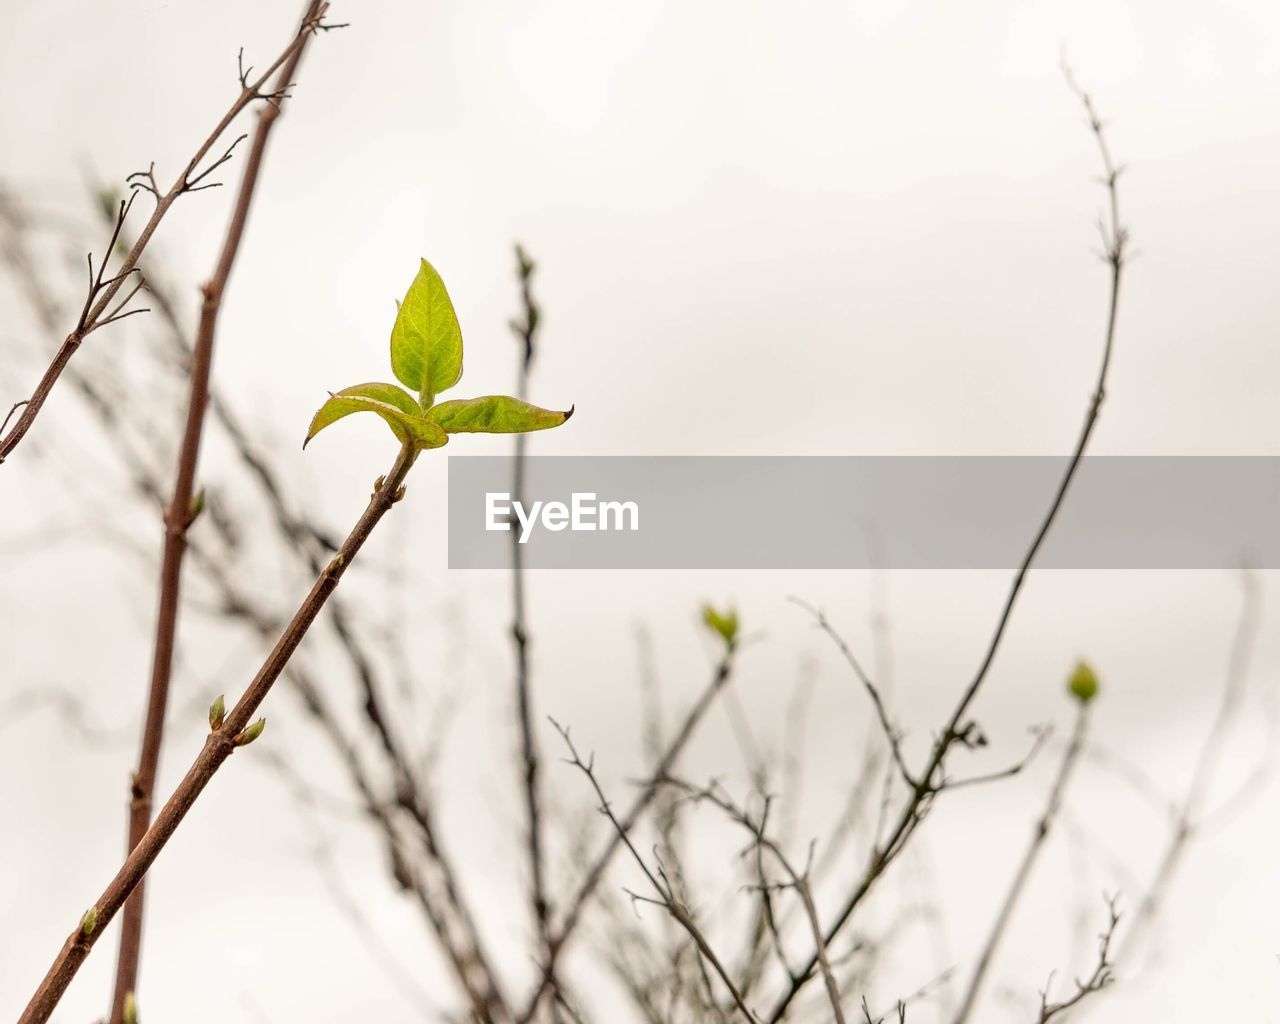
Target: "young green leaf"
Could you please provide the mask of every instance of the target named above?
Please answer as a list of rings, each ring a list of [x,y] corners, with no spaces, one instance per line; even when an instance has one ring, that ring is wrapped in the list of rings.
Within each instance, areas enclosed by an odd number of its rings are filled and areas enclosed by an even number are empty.
[[[413,397],[394,384],[380,383],[369,383],[353,386],[332,394],[314,416],[303,447],[323,429],[345,416],[364,411],[374,412],[384,420],[401,443],[411,444],[420,449],[438,448],[447,443],[447,434],[438,424],[426,419]]]
[[[455,385],[462,374],[463,350],[462,336],[455,311],[442,279],[431,264],[422,259],[419,271],[400,305],[391,335],[391,361],[394,374],[406,387],[419,393],[422,408],[428,407],[436,395]]]
[[[426,416],[439,425],[448,433],[472,432],[495,433],[519,433],[547,429],[561,425],[573,415],[573,408],[563,412],[544,409],[508,396],[487,396],[478,398],[443,402],[427,410]]]
[[[564,412],[543,409],[508,396],[491,396],[433,404],[436,395],[455,385],[462,373],[463,343],[454,308],[441,277],[425,259],[399,308],[390,339],[393,374],[407,387],[418,392],[417,398],[394,383],[368,383],[347,388],[332,394],[314,416],[304,446],[325,427],[354,412],[371,411],[383,418],[399,441],[417,450],[442,447],[450,434],[462,432],[520,433],[557,427],[570,418],[574,408]],[[521,270],[532,270],[523,257]]]

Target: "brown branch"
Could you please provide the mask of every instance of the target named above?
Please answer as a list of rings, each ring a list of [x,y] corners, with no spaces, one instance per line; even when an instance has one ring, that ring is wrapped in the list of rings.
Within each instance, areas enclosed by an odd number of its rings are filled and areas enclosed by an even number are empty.
[[[1044,809],[1035,827],[1031,841],[1015,873],[969,981],[952,1024],[966,1024],[978,1000],[982,986],[1001,941],[1029,880],[1040,853],[1059,812],[1067,785],[1077,763],[1086,737],[1089,704],[1080,702],[1073,732],[1053,783]]]
[[[861,1004],[864,1024],[886,1024],[887,1017],[883,1016],[873,1016],[867,999],[864,995]],[[896,1005],[894,1012],[898,1024],[905,1024],[907,1007],[906,1002],[900,1000]]]
[[[208,172],[196,173],[199,166],[239,113],[256,100],[265,98],[261,90],[268,80],[300,51],[311,34],[325,27],[321,20],[327,4],[321,3],[317,14],[304,23],[289,44],[258,79],[242,87],[240,93],[209,136],[201,144],[168,191],[161,194],[151,170],[131,177],[135,195],[121,204],[113,233],[95,276],[90,256],[90,283],[81,315],[72,331],[66,336],[13,425],[0,440],[0,465],[4,462],[30,430],[49,395],[84,340],[95,330],[122,317],[122,305],[108,311],[125,281],[136,270],[138,262],[165,215],[180,196],[199,187],[198,183]],[[154,194],[156,206],[115,275],[104,280],[103,274],[138,190]],[[214,166],[229,158],[229,150]]]
[[[1108,903],[1109,920],[1106,928],[1099,938],[1098,959],[1093,971],[1087,979],[1076,979],[1076,991],[1061,1002],[1053,1003],[1048,1002],[1048,985],[1041,995],[1041,1004],[1036,1024],[1046,1024],[1063,1013],[1075,1007],[1089,996],[1107,987],[1113,982],[1111,951],[1120,918],[1115,899],[1110,899]]]
[[[414,896],[475,1011],[482,1020],[509,1018],[492,964],[484,950],[475,921],[463,899],[455,867],[445,853],[435,827],[431,803],[417,779],[409,757],[391,730],[392,714],[383,706],[374,662],[357,631],[353,611],[339,593],[330,602],[329,622],[351,667],[362,696],[365,714],[387,759],[394,786],[393,804],[406,812],[417,833],[426,863],[415,876]],[[291,509],[273,469],[230,405],[215,392],[210,397],[210,410],[240,459],[258,485],[272,513],[269,517],[288,549],[295,554],[307,572],[318,573],[337,544],[327,530],[301,512]],[[245,618],[261,634],[270,635],[276,628],[271,616],[260,607],[253,592],[240,587],[219,563],[206,558],[202,565],[218,588],[229,615]],[[160,285],[154,286],[160,312],[170,327],[167,338],[182,364],[191,363],[193,346],[187,341],[175,307]],[[351,758],[336,727],[319,716],[325,733],[350,768]],[[393,827],[393,818],[379,805],[369,816],[384,832]],[[353,774],[357,790],[372,792]],[[392,872],[397,886],[404,881],[399,872]],[[310,699],[303,700],[315,714]]]
[[[594,773],[593,760],[583,763],[567,730],[553,720],[553,724],[562,737],[570,753],[569,763],[585,774],[599,801],[599,809],[612,825],[620,843],[624,845],[659,897],[655,900],[630,894],[633,901],[653,903],[665,908],[670,915],[689,935],[705,962],[709,964],[728,991],[735,1005],[749,1024],[758,1024],[759,1019],[745,1002],[744,998],[696,922],[688,907],[678,899],[661,865],[656,872],[649,867],[634,845],[627,830],[617,818]]]
[[[474,919],[462,899],[456,871],[442,848],[429,801],[410,770],[409,761],[389,727],[390,717],[381,705],[372,664],[354,631],[349,605],[336,594],[331,601],[329,619],[364,695],[366,718],[373,724],[395,788],[388,802],[378,796],[353,747],[331,714],[321,703],[317,685],[297,672],[295,680],[306,708],[317,720],[346,767],[372,821],[383,831],[389,847],[394,882],[415,897],[479,1020],[508,1020],[511,1015],[498,988],[496,972],[482,946]],[[254,591],[240,586],[224,566],[192,547],[207,575],[217,588],[228,613],[247,622],[266,638],[277,629],[273,618],[258,604]],[[425,864],[417,871],[400,857],[398,833],[392,810],[402,809],[417,833]],[[302,542],[279,522],[285,537]]]
[[[393,881],[415,899],[479,1021],[506,1020],[511,1017],[498,991],[492,967],[480,944],[474,921],[461,900],[454,869],[440,847],[429,805],[404,767],[403,757],[387,733],[380,748],[390,759],[396,792],[388,801],[379,795],[369,772],[332,711],[323,703],[321,687],[295,664],[290,666],[289,678],[308,713],[315,719],[346,769],[368,819],[384,834]],[[238,586],[234,577],[195,546],[191,548],[218,589],[228,614],[249,624],[262,637],[269,638],[279,631],[272,617],[256,603],[254,591]],[[404,810],[417,831],[425,863],[419,869],[405,859],[394,809]],[[354,637],[344,646],[364,684],[372,681],[363,674],[370,670]],[[346,613],[336,594],[330,602],[330,619]]]
[[[525,1010],[517,1019],[520,1024],[527,1024],[535,1014],[542,999],[551,988],[550,975],[567,942],[574,932],[610,864],[661,789],[661,781],[669,775],[715,698],[730,680],[736,647],[729,645],[709,683],[688,713],[639,793],[604,847],[591,864],[566,910],[550,944],[550,955],[537,988]]]
[[[1242,603],[1228,655],[1226,673],[1213,722],[1198,753],[1186,790],[1178,800],[1167,800],[1155,784],[1139,770],[1111,752],[1086,749],[1086,756],[1092,756],[1159,810],[1169,812],[1171,833],[1149,882],[1144,887],[1131,877],[1134,887],[1144,892],[1130,926],[1125,930],[1112,957],[1108,965],[1132,962],[1144,938],[1159,918],[1160,911],[1190,846],[1202,833],[1212,812],[1205,808],[1225,744],[1238,717],[1245,697],[1250,666],[1256,646],[1261,618],[1261,601],[1258,582],[1252,571],[1245,569],[1241,573]],[[1052,1015],[1066,1014],[1065,1019],[1076,1019],[1081,1014],[1067,1014],[1079,999],[1055,1007]],[[1256,773],[1244,782],[1244,793],[1257,781]],[[1124,873],[1123,865],[1113,864],[1111,869]]]
[[[1104,258],[1111,271],[1101,364],[1079,437],[1061,481],[1017,571],[980,664],[934,744],[928,760],[884,844],[876,850],[866,873],[848,896],[823,937],[827,946],[839,933],[923,819],[937,793],[946,785],[944,770],[947,756],[955,746],[972,744],[977,724],[964,718],[982,686],[1000,648],[1028,574],[1060,510],[1092,436],[1105,396],[1117,325],[1121,280],[1128,250],[1128,233],[1120,219],[1117,183],[1121,170],[1113,161],[1103,127],[1089,94],[1080,89],[1064,66],[1068,84],[1085,108],[1088,127],[1095,138],[1104,171],[1102,183],[1107,192],[1109,215],[1103,226]],[[788,1007],[814,973],[819,957],[815,950],[799,981],[792,983],[781,996],[767,1019],[772,1024],[782,1021]]]
[[[1016,762],[1002,769],[970,777],[945,780],[945,790],[952,791],[963,788],[985,785],[1017,776],[1023,772],[1034,761],[1041,750],[1046,746],[1052,731],[1048,726],[1035,726],[1031,728],[1032,742],[1028,752]]]
[[[187,531],[195,516],[195,478],[206,413],[218,317],[226,287],[240,247],[270,133],[283,109],[277,101],[261,108],[223,245],[212,276],[202,289],[203,300],[192,360],[185,428],[178,457],[172,496],[164,511],[164,532],[159,601],[149,693],[137,770],[132,777],[127,849],[132,852],[150,827],[154,789],[164,731],[180,604],[181,578]],[[124,1024],[125,1003],[137,990],[144,914],[145,880],[141,880],[124,906],[114,992],[110,1016],[111,1024]],[[298,31],[298,42],[280,69],[277,81],[282,86],[293,81],[310,35],[306,27],[321,18],[324,0],[309,0]],[[242,88],[249,88],[242,77]]]
[[[834,1024],[845,1024],[841,993],[824,945],[822,928],[813,896],[810,880],[812,870],[813,850],[811,845],[805,870],[801,871],[795,868],[779,843],[768,835],[767,829],[770,801],[765,798],[763,811],[758,819],[752,817],[748,811],[734,803],[714,784],[701,788],[695,787],[679,779],[669,778],[663,782],[675,787],[696,802],[707,802],[720,809],[734,822],[747,830],[752,835],[752,845],[758,852],[767,851],[788,876],[786,886],[796,892],[818,952],[818,967],[826,988],[833,1015]],[[765,890],[772,886],[760,870],[760,884]]]
[[[302,512],[292,510],[284,498],[284,492],[268,459],[229,403],[215,390],[209,394],[209,413],[225,433],[234,451],[261,489],[285,541],[296,551],[309,572],[317,572],[322,561],[338,547],[338,540]],[[162,280],[148,268],[148,290],[160,316],[169,329],[163,334],[175,363],[187,374],[194,360],[194,347],[179,316],[176,303]],[[34,282],[27,281],[29,292]]]
[[[366,907],[350,884],[334,853],[332,837],[321,821],[322,811],[329,810],[345,817],[362,809],[354,806],[326,807],[332,800],[317,790],[287,756],[281,756],[270,749],[261,752],[265,763],[280,776],[280,780],[296,803],[300,816],[310,827],[312,834],[310,849],[311,861],[330,892],[333,901],[350,922],[354,930],[365,944],[370,961],[421,1015],[423,1019],[439,1020],[441,1010],[431,1003],[418,978],[399,959],[395,949],[370,917]]]
[[[1119,958],[1131,957],[1143,934],[1157,918],[1161,904],[1173,882],[1187,849],[1198,833],[1207,796],[1211,788],[1224,744],[1228,739],[1242,701],[1260,623],[1260,605],[1257,580],[1246,570],[1242,576],[1243,595],[1240,615],[1230,649],[1225,680],[1217,711],[1209,732],[1196,758],[1190,782],[1174,813],[1172,835],[1159,861],[1151,882],[1137,908],[1132,926],[1127,929],[1118,953]]]
[[[891,721],[882,693],[863,668],[846,641],[833,628],[823,612],[804,601],[794,597],[790,600],[809,613],[814,619],[816,624],[835,644],[870,697],[896,766],[905,784],[912,789],[917,784],[906,763],[901,746],[901,732]]]
[[[401,451],[332,561],[320,575],[241,698],[208,737],[200,753],[139,844],[134,849],[93,906],[94,927],[77,926],[66,941],[19,1020],[19,1024],[42,1024],[47,1021],[101,934],[132,893],[219,768],[244,740],[244,732],[348,567],[379,522],[402,495],[402,486],[416,455],[407,445]]]
[[[389,799],[382,796],[332,711],[320,700],[321,687],[294,661],[286,675],[302,704],[336,752],[364,806],[367,818],[385,837],[395,884],[414,898],[479,1019],[509,1019],[472,917],[462,900],[456,871],[440,845],[428,797],[414,776],[406,756],[387,727],[389,717],[380,704],[373,663],[355,629],[349,604],[338,591],[329,599],[329,619],[364,697],[367,718],[375,728],[396,789]],[[271,512],[268,518],[305,570],[317,575],[339,544],[316,522],[289,507],[274,471],[228,404],[215,393],[210,396],[210,411],[262,492]],[[128,435],[118,409],[103,392],[100,379],[91,379],[72,364],[66,376],[114,444],[133,488],[147,506],[163,510],[163,479],[142,450],[150,435],[137,442]],[[214,589],[223,616],[244,624],[266,642],[275,639],[282,625],[276,613],[263,603],[259,592],[226,567],[224,560],[190,537],[188,551]],[[0,196],[0,245],[41,325],[52,333],[58,320],[57,306],[34,267],[24,233],[25,223],[18,209]],[[190,366],[193,347],[162,284],[153,277],[151,285],[159,312],[170,328],[165,335],[180,366]],[[395,808],[403,809],[417,834],[424,863],[419,867],[404,864]]]
[[[559,991],[552,948],[551,921],[547,890],[539,781],[539,754],[533,725],[534,715],[529,666],[529,635],[526,614],[526,600],[523,546],[518,541],[518,535],[511,531],[513,613],[511,632],[515,650],[516,672],[516,701],[523,767],[523,784],[527,831],[526,836],[530,876],[530,895],[535,925],[542,948],[541,956],[548,985],[553,993]],[[531,291],[535,265],[520,245],[515,250],[521,292],[522,316],[510,325],[520,344],[515,395],[523,401],[527,398],[529,376],[535,355],[540,311]],[[515,435],[512,494],[515,501],[523,500],[527,434],[519,433]],[[558,1000],[551,999],[552,1020],[558,1024],[561,1018]]]

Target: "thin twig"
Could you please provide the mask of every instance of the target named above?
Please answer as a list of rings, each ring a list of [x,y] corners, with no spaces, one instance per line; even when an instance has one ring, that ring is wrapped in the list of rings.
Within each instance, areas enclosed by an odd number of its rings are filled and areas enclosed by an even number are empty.
[[[847,643],[833,628],[823,612],[799,598],[791,597],[791,601],[809,613],[814,619],[817,626],[832,639],[870,697],[894,760],[903,780],[909,788],[914,788],[917,784],[906,763],[901,746],[901,735],[899,729],[890,720],[886,704],[877,686],[867,674]]]
[[[1118,958],[1124,959],[1132,955],[1143,934],[1157,918],[1160,907],[1176,875],[1187,849],[1197,834],[1220,759],[1222,749],[1229,736],[1243,698],[1261,619],[1257,579],[1247,570],[1242,573],[1242,601],[1240,615],[1230,649],[1225,679],[1217,711],[1209,732],[1196,758],[1190,782],[1184,796],[1175,811],[1172,835],[1134,915],[1133,924],[1127,928],[1118,952]]]
[[[865,874],[850,893],[825,932],[824,946],[833,941],[923,819],[936,795],[946,784],[943,772],[948,755],[956,745],[972,745],[977,725],[964,718],[986,679],[1002,643],[1029,572],[1061,508],[1094,431],[1105,395],[1116,333],[1122,272],[1128,250],[1128,232],[1120,220],[1117,182],[1122,170],[1113,162],[1103,126],[1089,95],[1077,86],[1068,69],[1063,68],[1069,85],[1085,108],[1088,126],[1095,139],[1104,171],[1102,183],[1107,193],[1109,216],[1103,227],[1106,262],[1111,273],[1101,362],[1093,392],[1073,453],[1048,509],[1019,566],[979,666],[937,738],[927,762],[884,844],[877,849]],[[767,1019],[772,1024],[782,1020],[790,1004],[813,975],[819,959],[815,949],[800,979],[784,991]]]
[[[1042,848],[1057,817],[1070,778],[1079,759],[1087,731],[1089,704],[1081,702],[1078,708],[1073,733],[1049,793],[1045,807],[1036,824],[1031,841],[1014,875],[973,971],[952,1024],[967,1024],[980,995],[981,988],[1014,912],[1024,892]]]
[[[777,841],[768,836],[767,824],[770,801],[765,797],[765,807],[758,820],[732,801],[714,784],[701,788],[695,787],[675,778],[667,778],[666,784],[674,786],[692,800],[711,803],[751,834],[754,847],[759,851],[768,851],[789,878],[787,886],[796,892],[819,954],[818,967],[825,984],[835,1024],[845,1024],[841,993],[822,941],[823,933],[810,882],[813,859],[812,844],[804,871],[796,869]],[[762,877],[761,886],[769,887],[768,880]]]
[[[652,900],[631,893],[633,901],[654,903],[664,907],[671,916],[689,935],[706,961],[716,973],[734,1001],[735,1005],[749,1024],[758,1024],[758,1018],[748,1006],[723,964],[696,923],[688,907],[677,899],[662,868],[651,869],[635,847],[629,834],[614,814],[607,798],[595,775],[593,763],[582,761],[567,729],[553,720],[552,724],[561,735],[570,753],[569,763],[585,774],[599,801],[599,809],[611,823],[617,835],[658,895],[658,900]]]
[[[527,1024],[533,1017],[542,999],[550,989],[550,972],[575,930],[613,859],[661,789],[661,780],[669,775],[716,697],[730,680],[736,647],[729,645],[716,668],[708,685],[686,715],[680,727],[657,762],[640,792],[620,821],[620,830],[615,831],[587,870],[575,894],[569,902],[551,942],[548,964],[544,968],[539,984],[524,1012],[517,1019],[520,1024]]]
[[[526,817],[526,837],[530,876],[530,898],[548,985],[553,994],[559,990],[551,944],[551,914],[547,890],[539,776],[539,752],[533,725],[534,713],[529,661],[530,639],[527,620],[523,545],[518,542],[518,533],[511,531],[513,614],[511,633],[515,650],[516,672],[516,702],[523,768],[523,789]],[[532,294],[532,281],[535,265],[520,245],[515,248],[522,307],[522,317],[512,320],[510,326],[520,344],[515,395],[521,400],[527,399],[529,377],[535,353],[541,311]],[[512,496],[515,501],[523,501],[527,434],[517,433],[514,442]],[[560,1024],[560,1003],[553,998],[550,1004],[553,1023]]]
[[[1092,994],[1100,991],[1110,985],[1114,979],[1112,971],[1113,965],[1111,951],[1120,917],[1115,899],[1109,899],[1108,904],[1109,921],[1106,928],[1099,938],[1098,957],[1094,970],[1088,978],[1076,980],[1074,993],[1062,1001],[1051,1004],[1048,999],[1048,984],[1041,994],[1041,1003],[1036,1024],[1046,1024],[1063,1013],[1075,1007]]]
[[[310,851],[315,868],[325,883],[334,902],[346,917],[366,946],[370,961],[421,1015],[423,1019],[439,1020],[441,1010],[432,1004],[416,975],[400,962],[392,945],[370,917],[365,906],[351,885],[334,852],[334,840],[321,821],[323,804],[329,802],[294,766],[291,760],[268,750],[262,752],[266,764],[278,773],[284,786],[299,806],[300,816],[310,827],[313,834]],[[339,813],[350,809],[342,807]]]
[[[328,27],[321,22],[328,3],[320,3],[317,14],[301,26],[288,45],[257,80],[241,87],[240,93],[210,134],[198,148],[167,192],[161,193],[155,182],[153,168],[133,177],[134,195],[121,204],[115,227],[95,276],[90,256],[90,284],[81,316],[55,354],[11,429],[0,438],[0,465],[4,462],[30,430],[44,404],[82,342],[96,329],[123,317],[120,305],[111,314],[107,312],[125,280],[134,272],[143,253],[166,214],[179,197],[191,190],[208,172],[197,173],[197,168],[240,112],[256,100],[265,99],[261,89],[272,76],[302,48],[310,34]],[[103,279],[103,273],[137,192],[141,190],[154,194],[156,206],[114,277]],[[229,150],[214,166],[229,158]]]

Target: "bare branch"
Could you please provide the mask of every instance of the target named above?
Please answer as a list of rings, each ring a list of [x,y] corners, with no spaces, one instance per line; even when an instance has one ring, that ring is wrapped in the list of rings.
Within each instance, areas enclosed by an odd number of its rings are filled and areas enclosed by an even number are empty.
[[[796,892],[811,930],[811,934],[818,952],[818,967],[825,984],[835,1024],[845,1024],[840,990],[826,952],[822,928],[810,884],[810,877],[814,852],[811,844],[805,869],[801,871],[795,868],[778,843],[766,833],[769,803],[766,797],[764,810],[758,819],[753,819],[747,811],[732,802],[714,783],[704,788],[693,787],[677,779],[669,778],[664,782],[680,789],[691,799],[712,804],[751,834],[755,850],[769,852],[789,878],[787,886]],[[762,885],[767,886],[768,882],[762,876]]]
[[[1103,404],[1116,334],[1122,273],[1128,252],[1128,233],[1120,219],[1117,183],[1119,172],[1111,157],[1104,130],[1088,94],[1081,91],[1067,72],[1067,82],[1083,103],[1104,169],[1104,184],[1109,200],[1106,261],[1111,271],[1101,362],[1092,396],[1075,447],[1049,507],[1021,561],[980,664],[936,740],[927,763],[884,844],[873,855],[867,871],[853,889],[825,933],[824,944],[829,944],[839,933],[921,821],[943,783],[937,781],[954,746],[970,744],[975,736],[975,723],[965,720],[969,709],[985,681],[1003,641],[1028,574],[1062,506],[1090,441]],[[767,1021],[777,1024],[814,971],[818,954],[814,951],[800,981],[789,986],[776,1003]]]
[[[1080,702],[1072,735],[1053,783],[1044,809],[1036,824],[1031,841],[1017,869],[975,966],[952,1024],[966,1024],[977,1004],[982,986],[1007,928],[1029,881],[1036,862],[1059,812],[1068,783],[1080,756],[1088,726],[1088,703]]]
[[[613,834],[586,872],[575,894],[568,904],[550,946],[550,958],[537,988],[525,1010],[517,1019],[522,1024],[531,1020],[544,996],[550,989],[549,968],[554,966],[613,859],[657,795],[662,781],[671,772],[715,698],[730,680],[736,647],[729,645],[709,683],[687,714],[638,795],[620,822],[621,828]]]
[[[217,321],[223,296],[240,247],[270,133],[281,111],[279,106],[269,106],[261,111],[242,179],[213,275],[203,288],[203,303],[191,369],[183,438],[177,460],[172,495],[165,509],[157,620],[151,676],[137,771],[133,773],[128,824],[128,850],[136,849],[150,827],[153,793],[161,751],[176,642],[182,579],[182,565],[187,545],[187,531],[195,516],[195,480],[208,403]],[[110,1015],[110,1024],[124,1024],[126,1004],[136,991],[140,964],[145,888],[142,879],[124,907],[113,1000]],[[299,31],[299,42],[279,72],[285,82],[297,72],[309,36],[305,29],[323,10],[322,0],[309,0]],[[120,313],[141,285],[141,281],[101,323],[105,324],[122,317]],[[213,167],[228,161],[241,135]]]
[[[473,918],[464,904],[456,872],[436,832],[430,798],[416,777],[409,758],[389,729],[391,715],[380,700],[374,662],[356,628],[350,602],[336,591],[329,600],[327,616],[364,698],[366,717],[377,735],[395,791],[385,798],[329,707],[320,698],[321,686],[293,661],[286,676],[346,771],[372,825],[385,836],[394,883],[413,897],[479,1019],[509,1019],[488,958],[483,951]],[[267,524],[272,525],[303,571],[318,574],[341,543],[330,538],[328,529],[287,503],[277,473],[229,404],[215,392],[210,397],[211,412],[268,504]],[[143,447],[157,439],[149,432],[137,440],[129,436],[119,410],[104,393],[98,374],[91,378],[71,365],[66,376],[112,442],[127,471],[130,484],[146,506],[162,511],[165,504],[163,474]],[[221,614],[248,627],[261,640],[272,642],[283,626],[277,614],[263,602],[263,595],[197,539],[188,536],[188,550],[214,591]],[[34,268],[24,232],[21,212],[8,203],[0,203],[3,251],[43,327],[56,330],[57,307]],[[193,348],[172,299],[152,274],[149,287],[169,330],[164,336],[184,373],[192,361]],[[421,865],[402,864],[399,808],[416,834]],[[206,510],[216,525],[220,505],[211,499]]]
[[[906,764],[902,750],[900,731],[890,720],[885,702],[878,688],[865,671],[847,643],[833,628],[823,612],[799,598],[791,597],[790,601],[809,613],[814,619],[817,626],[832,639],[870,696],[897,768],[908,788],[914,789],[918,784]]]
[[[237,146],[249,136],[241,133],[208,168],[192,177],[188,177],[183,186],[182,192],[195,192],[206,188],[221,187],[222,183],[218,182],[203,184],[204,180],[218,168],[231,159]]]
[[[1091,975],[1083,980],[1077,979],[1075,993],[1060,1002],[1050,1003],[1048,997],[1048,985],[1041,995],[1041,1004],[1036,1024],[1046,1024],[1064,1012],[1076,1006],[1089,996],[1103,989],[1113,982],[1111,951],[1120,916],[1115,898],[1108,900],[1109,921],[1099,940],[1098,960]]]
[[[530,878],[530,899],[536,928],[542,947],[543,970],[552,993],[559,988],[552,949],[551,914],[547,889],[539,775],[539,752],[533,725],[534,715],[529,660],[530,639],[526,614],[526,596],[523,546],[514,530],[511,535],[513,613],[511,632],[515,650],[517,719],[523,765],[523,791],[526,819],[526,838]],[[540,311],[531,291],[535,265],[519,244],[515,250],[522,305],[522,316],[510,325],[520,345],[515,396],[521,400],[527,400],[529,377],[535,354]],[[515,501],[523,501],[527,434],[517,433],[514,440],[512,495]],[[553,1023],[560,1024],[560,1003],[553,997],[550,1004]]]
[[[1239,714],[1257,641],[1261,618],[1259,585],[1255,574],[1246,569],[1241,572],[1241,609],[1228,655],[1224,682],[1213,722],[1197,755],[1186,792],[1174,809],[1171,834],[1151,881],[1138,905],[1132,924],[1126,931],[1118,953],[1119,958],[1130,958],[1145,933],[1155,921],[1189,846],[1198,834],[1223,750]]]
[[[303,47],[309,36],[325,27],[322,20],[328,4],[321,2],[316,9],[319,13],[301,26],[288,45],[259,78],[248,87],[242,87],[238,96],[209,135],[196,151],[168,191],[161,195],[152,169],[129,178],[135,189],[128,202],[122,204],[111,240],[96,275],[91,272],[89,290],[81,316],[52,359],[12,427],[0,439],[0,465],[4,462],[30,430],[49,395],[86,337],[112,319],[104,317],[126,277],[132,272],[167,212],[179,197],[192,189],[192,175],[240,112],[260,97],[259,89]],[[104,281],[103,273],[138,189],[153,193],[157,205],[113,278]],[[222,163],[229,155],[229,151],[215,165]],[[197,183],[207,171],[195,177]]]
[[[614,828],[617,835],[658,895],[657,901],[631,894],[634,901],[654,903],[664,907],[674,920],[689,934],[702,956],[715,972],[732,997],[735,1005],[749,1024],[758,1024],[758,1019],[745,1002],[741,993],[695,921],[689,908],[676,898],[661,866],[652,870],[635,847],[628,832],[617,818],[595,775],[593,763],[582,761],[567,729],[553,720],[552,724],[561,735],[570,753],[569,763],[580,770],[587,778],[599,801],[599,808]]]
[[[95,928],[89,929],[76,925],[19,1020],[19,1024],[43,1024],[50,1018],[60,999],[110,921],[122,907],[219,768],[237,748],[252,717],[270,691],[355,556],[378,524],[395,502],[414,459],[414,450],[405,446],[336,555],[316,581],[254,679],[219,728],[214,729],[187,774],[95,904]]]

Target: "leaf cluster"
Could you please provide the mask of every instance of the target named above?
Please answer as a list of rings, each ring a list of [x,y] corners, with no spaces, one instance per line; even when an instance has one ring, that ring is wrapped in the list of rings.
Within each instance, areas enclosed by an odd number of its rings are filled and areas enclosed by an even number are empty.
[[[573,408],[563,412],[541,408],[510,396],[494,395],[436,403],[436,397],[456,385],[463,374],[463,338],[455,310],[441,276],[425,258],[398,309],[390,340],[391,370],[401,385],[377,382],[357,384],[332,393],[313,418],[304,445],[330,424],[357,412],[372,412],[382,418],[399,442],[417,451],[442,447],[454,433],[519,433],[552,428],[563,424],[573,414]]]

